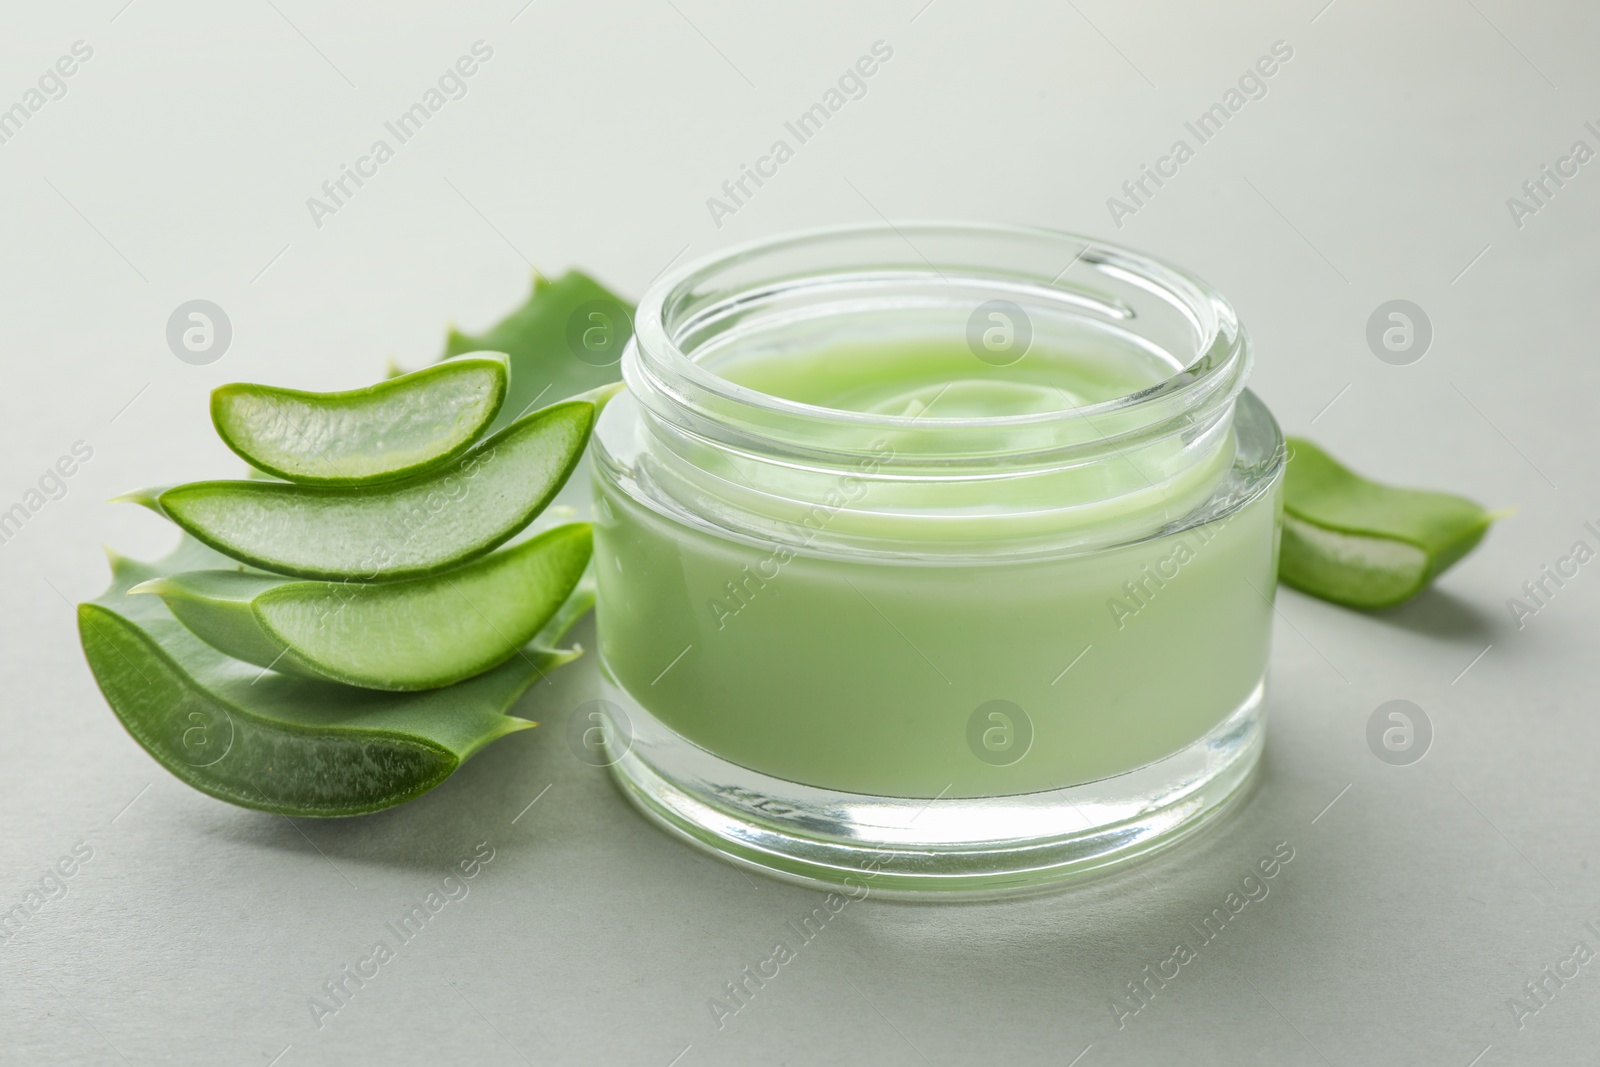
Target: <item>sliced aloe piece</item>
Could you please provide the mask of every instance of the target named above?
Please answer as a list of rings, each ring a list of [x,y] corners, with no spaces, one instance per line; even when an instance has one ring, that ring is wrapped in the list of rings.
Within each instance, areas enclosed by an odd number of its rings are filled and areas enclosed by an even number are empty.
[[[594,399],[566,401],[527,415],[446,466],[378,487],[309,486],[259,480],[206,481],[133,493],[121,498],[149,506],[212,548],[251,566],[298,577],[335,580],[392,580],[442,572],[485,554],[513,536],[545,507],[571,474],[585,447],[598,408]]]
[[[347,816],[392,807],[434,788],[487,743],[535,724],[506,712],[532,683],[580,653],[550,648],[589,604],[573,597],[535,642],[496,668],[456,685],[417,693],[387,693],[274,673],[226,656],[191,634],[156,596],[124,596],[135,585],[184,571],[226,567],[230,561],[187,537],[174,553],[152,564],[114,557],[112,585],[101,597],[79,606],[79,631],[89,666],[111,707],[133,738],[175,776],[204,793],[245,807],[295,816]]]
[[[445,357],[485,349],[509,354],[512,371],[508,397],[495,428],[508,423],[538,403],[548,404],[620,380],[620,354],[632,334],[633,307],[584,274],[573,270],[553,280],[537,276],[529,299],[484,333],[469,336],[452,328],[447,338]]]
[[[1374,482],[1354,473],[1309,441],[1292,439],[1284,489],[1284,514],[1279,573],[1284,584],[1333,602],[1366,609],[1394,606],[1412,597],[1475,547],[1493,522],[1509,513],[1487,511],[1472,501],[1448,493],[1400,488]]]
[[[507,356],[497,353],[475,353],[357,390],[318,393],[247,383],[225,384],[211,393],[211,415],[218,434],[229,448],[260,471],[300,484],[325,485],[373,484],[403,478],[449,461],[470,447],[500,412],[507,392],[509,373]]]
[[[145,582],[129,592],[158,594],[185,627],[219,650],[238,659],[283,672],[381,690],[412,691],[451,685],[503,662],[537,634],[572,593],[588,563],[593,539],[588,524],[567,524],[443,574],[397,582],[376,584],[303,581],[236,569],[186,572]]]

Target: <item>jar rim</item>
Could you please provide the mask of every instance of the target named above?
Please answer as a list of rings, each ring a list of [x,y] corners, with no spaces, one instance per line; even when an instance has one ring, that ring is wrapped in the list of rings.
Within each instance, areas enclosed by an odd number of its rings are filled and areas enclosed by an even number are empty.
[[[648,407],[680,424],[727,422],[730,410],[764,420],[761,436],[790,438],[800,447],[810,429],[823,426],[892,431],[915,424],[923,431],[965,432],[1010,431],[1099,424],[1110,419],[1116,432],[1091,435],[1100,440],[1168,423],[1175,415],[1193,420],[1196,408],[1214,409],[1231,402],[1243,386],[1251,358],[1250,340],[1230,303],[1206,282],[1182,268],[1114,243],[1054,229],[979,222],[912,221],[895,224],[884,221],[807,229],[747,242],[699,258],[665,273],[646,290],[637,307],[634,333],[624,357],[624,373]],[[1166,301],[1193,330],[1192,358],[1162,380],[1118,397],[1049,411],[974,417],[875,413],[827,407],[775,396],[728,380],[700,363],[679,342],[679,319],[700,287],[737,268],[798,249],[875,238],[900,242],[916,258],[896,267],[948,281],[938,263],[923,256],[917,243],[970,239],[1059,248],[1067,265],[1052,277],[1012,269],[964,275],[968,278],[990,277],[1067,302],[1088,298],[1085,290],[1061,282],[1074,267],[1084,265]],[[751,286],[721,300],[723,306],[764,290]],[[666,398],[670,413],[651,403],[652,394]],[[793,423],[794,435],[782,433],[773,421]]]

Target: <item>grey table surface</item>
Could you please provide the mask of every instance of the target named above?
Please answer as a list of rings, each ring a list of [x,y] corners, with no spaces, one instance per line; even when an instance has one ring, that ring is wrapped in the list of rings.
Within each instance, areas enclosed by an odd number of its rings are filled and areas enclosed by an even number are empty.
[[[1,510],[23,503],[29,517],[1,543],[0,907],[26,916],[0,946],[0,1063],[628,1063],[1380,1064],[1593,1063],[1600,1030],[1600,837],[1595,824],[1597,564],[1585,565],[1520,620],[1507,601],[1595,535],[1596,224],[1600,217],[1600,8],[1503,0],[1185,4],[903,2],[783,6],[664,0],[593,5],[547,0],[451,5],[99,0],[8,8],[0,22],[0,107],[24,106],[0,146]],[[153,515],[104,501],[134,486],[237,472],[206,420],[206,392],[229,379],[344,388],[438,353],[447,321],[481,328],[523,298],[531,270],[580,266],[633,297],[671,262],[786,229],[880,218],[971,218],[1048,226],[1119,240],[1191,267],[1235,300],[1258,343],[1254,386],[1290,432],[1310,434],[1360,469],[1520,509],[1430,593],[1376,618],[1283,592],[1271,668],[1271,732],[1259,786],[1227,823],[1126,873],[1045,898],[958,906],[854,902],[720,1025],[714,1002],[821,901],[821,893],[748,874],[682,846],[648,824],[562,742],[565,717],[595,690],[592,657],[537,689],[529,711],[548,725],[498,743],[428,797],[371,818],[330,822],[265,816],[212,801],[165,774],[117,725],[83,664],[71,604],[98,594],[108,577],[100,544],[150,557],[174,539]],[[753,197],[716,219],[706,203],[881,40],[893,56]],[[493,53],[428,123],[329,215],[306,205],[479,40]],[[1127,993],[1276,846],[1294,851],[1279,875],[1135,1015]],[[331,1015],[313,1003],[459,863],[480,851],[493,860]],[[191,298],[215,301],[233,324],[228,351],[207,366],[179,361],[164,338],[169,314]],[[1368,718],[1394,698],[1423,708],[1434,736],[1421,761],[1395,767],[1368,748]],[[1399,298],[1421,307],[1433,337],[1403,365],[1378,359],[1366,336],[1375,310]],[[1162,185],[1123,191],[1182,140],[1192,149]],[[93,456],[37,497],[41,476],[78,443]],[[1219,103],[1238,105],[1203,143],[1187,125]],[[1240,80],[1281,41],[1271,78]],[[45,76],[82,41],[70,79]]]

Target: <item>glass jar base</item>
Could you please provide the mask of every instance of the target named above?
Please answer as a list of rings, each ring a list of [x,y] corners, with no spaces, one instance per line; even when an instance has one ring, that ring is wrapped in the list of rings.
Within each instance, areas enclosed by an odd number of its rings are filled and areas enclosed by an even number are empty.
[[[1245,791],[1265,742],[1264,678],[1225,720],[1195,743],[1152,764],[1099,781],[1035,793],[975,798],[880,797],[814,788],[764,775],[711,755],[658,722],[607,677],[603,714],[611,770],[624,795],[649,818],[682,839],[740,866],[807,886],[892,899],[982,899],[1040,892],[1164,847],[1210,822]]]

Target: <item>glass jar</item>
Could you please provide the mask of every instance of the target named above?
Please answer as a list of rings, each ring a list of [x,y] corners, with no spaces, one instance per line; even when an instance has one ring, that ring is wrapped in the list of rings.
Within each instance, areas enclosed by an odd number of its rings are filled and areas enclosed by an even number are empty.
[[[1259,756],[1276,570],[1284,444],[1271,414],[1244,388],[1250,341],[1229,304],[1197,278],[1140,254],[1063,233],[988,225],[909,224],[834,228],[750,244],[674,271],[643,297],[622,369],[629,389],[606,407],[595,433],[597,623],[607,745],[614,775],[635,805],[676,834],[737,862],[805,883],[863,885],[882,895],[997,894],[1029,890],[1148,851],[1197,827],[1241,790]]]

